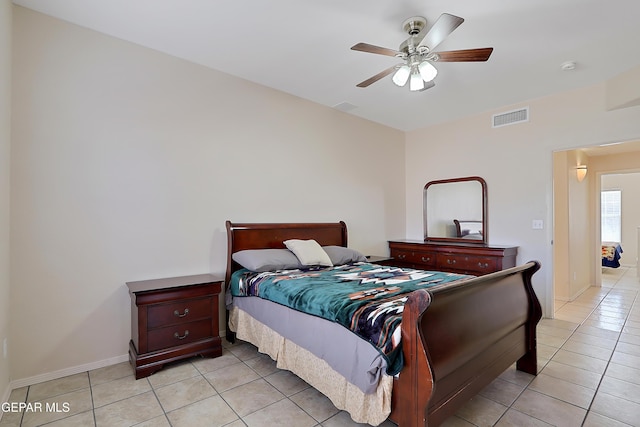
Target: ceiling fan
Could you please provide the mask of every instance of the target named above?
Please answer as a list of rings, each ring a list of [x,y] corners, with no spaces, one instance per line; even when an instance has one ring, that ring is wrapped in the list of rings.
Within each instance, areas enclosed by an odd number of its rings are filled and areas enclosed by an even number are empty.
[[[409,34],[409,38],[403,42],[397,50],[377,46],[365,43],[358,43],[350,48],[353,50],[395,57],[402,59],[402,63],[393,66],[359,83],[357,87],[367,87],[390,74],[395,73],[391,79],[397,86],[404,86],[409,81],[410,91],[423,91],[434,86],[434,79],[438,73],[432,62],[476,62],[487,61],[493,51],[493,47],[461,50],[434,52],[435,48],[464,21],[464,19],[444,12],[427,32],[426,27],[427,20],[423,17],[417,16],[406,19],[402,25],[402,29]]]

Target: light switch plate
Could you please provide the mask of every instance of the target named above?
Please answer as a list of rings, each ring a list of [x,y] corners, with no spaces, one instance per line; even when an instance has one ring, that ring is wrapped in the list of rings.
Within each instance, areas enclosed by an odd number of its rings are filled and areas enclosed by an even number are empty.
[[[532,223],[532,229],[543,229],[543,220],[533,220]]]

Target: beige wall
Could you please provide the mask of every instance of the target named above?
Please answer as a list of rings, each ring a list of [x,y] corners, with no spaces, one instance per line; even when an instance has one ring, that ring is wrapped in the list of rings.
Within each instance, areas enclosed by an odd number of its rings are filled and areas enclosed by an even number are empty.
[[[569,300],[570,291],[569,254],[570,243],[569,234],[569,181],[572,177],[569,174],[568,165],[573,156],[569,156],[570,151],[558,151],[553,153],[553,198],[554,202],[553,223],[553,258],[554,266],[553,270],[554,294],[555,299]]]
[[[547,315],[553,312],[553,253],[552,244],[553,196],[553,151],[595,145],[607,142],[632,140],[640,136],[640,108],[634,107],[605,111],[606,88],[604,83],[535,100],[521,104],[412,132],[407,134],[406,159],[407,237],[418,238],[422,235],[422,187],[430,180],[472,175],[482,176],[488,184],[489,239],[492,244],[511,244],[519,246],[518,263],[537,258],[543,266],[534,278],[534,286]],[[526,105],[530,106],[530,122],[491,129],[491,114],[507,111]],[[544,230],[532,230],[533,219],[543,219]]]
[[[350,246],[369,254],[387,254],[386,239],[405,235],[404,134],[395,130],[261,86],[24,9],[14,7],[14,133],[12,159],[12,306],[12,352],[21,356],[12,364],[12,376],[19,380],[92,363],[106,363],[126,354],[130,333],[130,307],[125,281],[207,272],[224,273],[226,257],[225,221],[347,221]]]
[[[12,20],[12,5],[10,0],[0,0],[0,402],[4,402],[9,389],[10,374],[9,359],[3,356],[3,341],[9,337],[10,299],[9,249],[10,229],[9,217],[10,207],[10,189],[9,185],[10,173],[11,107],[11,42]]]
[[[609,80],[606,87],[607,91],[606,102],[607,109],[614,109],[623,108],[640,105],[640,87],[637,83],[640,79],[640,67],[637,67],[620,74]]]
[[[588,157],[579,149],[554,153],[554,160],[559,163],[554,163],[554,242],[553,246],[554,252],[554,297],[559,300],[572,301],[587,288],[595,284],[594,270],[593,265],[594,259],[593,255],[600,242],[595,239],[593,231],[592,185],[593,174],[587,174],[582,182],[578,181],[576,171],[578,165],[589,166]]]

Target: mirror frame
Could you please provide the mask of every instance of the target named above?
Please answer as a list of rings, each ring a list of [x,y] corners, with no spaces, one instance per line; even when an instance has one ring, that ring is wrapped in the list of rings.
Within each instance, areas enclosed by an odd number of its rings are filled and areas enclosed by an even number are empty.
[[[487,191],[487,185],[485,180],[478,176],[465,177],[430,181],[424,186],[423,193],[423,210],[424,232],[424,242],[447,242],[464,243],[478,245],[488,245],[488,214]],[[427,191],[429,187],[433,185],[461,182],[467,182],[474,181],[481,183],[482,199],[482,229],[483,231],[481,240],[466,239],[455,237],[433,237],[428,235],[427,200]],[[456,218],[462,220],[468,220],[468,218]]]

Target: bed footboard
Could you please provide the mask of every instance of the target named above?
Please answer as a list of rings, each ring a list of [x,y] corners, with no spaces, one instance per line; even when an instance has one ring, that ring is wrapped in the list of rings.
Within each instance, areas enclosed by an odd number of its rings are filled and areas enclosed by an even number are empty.
[[[536,261],[431,291],[422,290],[414,292],[406,303],[402,323],[402,337],[405,366],[394,386],[392,419],[402,427],[437,426],[515,362],[517,369],[537,375],[536,326],[541,317],[541,307],[531,284],[531,277],[541,267]]]

